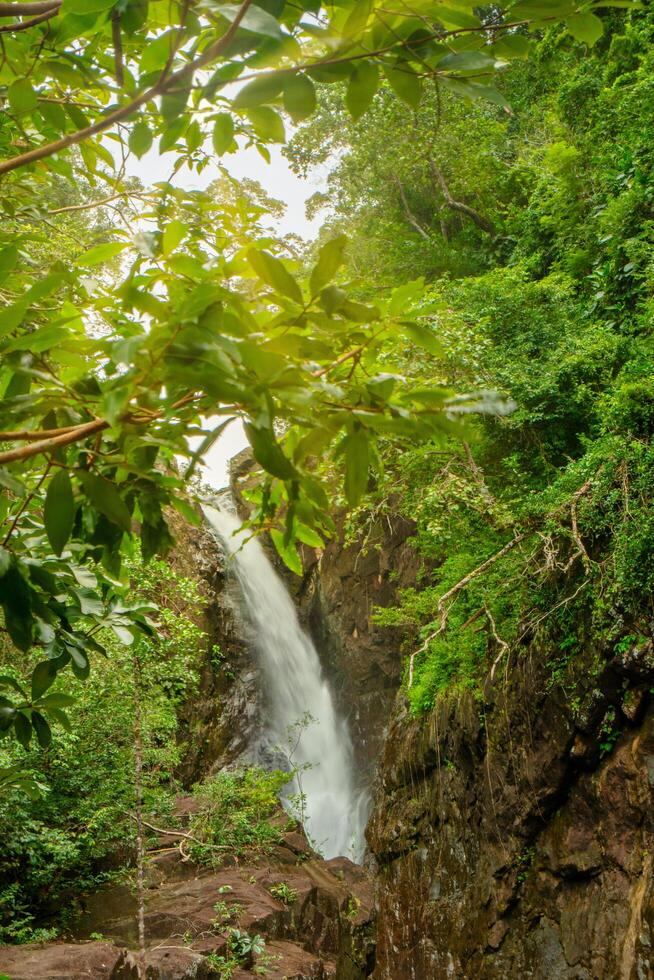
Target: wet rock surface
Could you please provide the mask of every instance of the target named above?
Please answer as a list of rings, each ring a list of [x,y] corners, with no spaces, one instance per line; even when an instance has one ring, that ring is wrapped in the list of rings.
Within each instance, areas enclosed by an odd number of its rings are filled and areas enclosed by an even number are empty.
[[[468,695],[441,703],[427,720],[410,719],[403,703],[398,704],[386,741],[376,803],[368,835],[378,866],[377,892],[378,914],[376,980],[533,978],[537,980],[642,980],[654,976],[654,880],[651,872],[654,850],[654,715],[650,694],[654,673],[649,674],[650,644],[608,661],[573,712],[564,693],[546,682],[540,652],[534,650],[502,680],[487,688],[482,704]]]
[[[324,552],[313,565],[307,562],[307,573],[298,598],[300,610],[322,656],[324,669],[332,681],[338,706],[348,719],[360,766],[371,777],[374,773],[400,680],[403,662],[400,650],[404,636],[400,630],[378,627],[372,620],[374,608],[393,605],[399,590],[413,584],[421,562],[410,542],[415,528],[412,523],[396,515],[389,515],[372,523],[365,538],[347,544],[343,527],[339,525],[337,537],[328,542]]]
[[[234,979],[257,976],[255,966],[264,964],[268,980],[325,980],[331,978],[358,980],[370,974],[372,951],[372,885],[366,873],[343,857],[325,862],[310,849],[301,831],[286,833],[281,844],[255,861],[230,859],[222,869],[203,869],[184,860],[177,847],[164,849],[149,865],[145,916],[148,980],[200,980],[220,976],[210,958],[226,954],[230,926],[264,938],[266,944],[262,959],[234,972]],[[87,898],[86,911],[76,928],[79,941],[0,949],[0,970],[15,980],[78,980],[85,977],[136,980],[137,914],[136,900],[127,885],[107,889]],[[282,881],[296,897],[287,903],[275,897],[269,890]],[[87,942],[86,936],[101,934],[103,941]],[[162,839],[162,849],[171,843]]]
[[[247,756],[248,747],[256,741],[261,725],[261,688],[258,670],[244,627],[238,616],[233,583],[227,571],[225,557],[205,522],[194,527],[171,512],[169,519],[176,543],[169,560],[179,573],[197,582],[204,600],[203,609],[198,624],[207,634],[206,653],[201,671],[199,692],[183,709],[182,762],[179,775],[188,787],[208,774]]]

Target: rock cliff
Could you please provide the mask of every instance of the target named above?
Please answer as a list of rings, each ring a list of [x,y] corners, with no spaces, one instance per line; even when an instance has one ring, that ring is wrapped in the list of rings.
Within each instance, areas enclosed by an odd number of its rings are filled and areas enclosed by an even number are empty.
[[[547,676],[545,651],[532,649],[476,701],[471,695],[442,700],[427,719],[410,719],[400,696],[385,744],[374,812],[367,835],[378,864],[378,911],[376,980],[465,980],[529,978],[536,980],[641,980],[653,976],[654,883],[651,872],[654,849],[654,713],[649,703],[654,667],[651,642],[623,653],[604,652],[602,668],[593,671],[589,663],[577,665],[577,697],[571,698]]]

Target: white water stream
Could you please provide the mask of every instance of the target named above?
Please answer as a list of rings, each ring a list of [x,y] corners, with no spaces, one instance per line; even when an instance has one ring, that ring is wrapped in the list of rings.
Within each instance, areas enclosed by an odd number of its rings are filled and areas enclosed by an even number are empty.
[[[230,556],[242,596],[243,610],[252,629],[264,684],[266,739],[271,746],[278,746],[288,754],[292,746],[297,745],[289,763],[300,772],[299,783],[291,791],[304,793],[304,826],[311,840],[326,858],[345,855],[356,861],[362,860],[364,845],[363,831],[367,814],[367,795],[356,790],[352,744],[346,722],[338,717],[329,687],[323,675],[317,652],[311,640],[301,628],[293,602],[258,540],[238,531],[241,522],[236,516],[222,509],[204,507],[205,515]],[[308,715],[312,719],[305,727],[300,723]]]

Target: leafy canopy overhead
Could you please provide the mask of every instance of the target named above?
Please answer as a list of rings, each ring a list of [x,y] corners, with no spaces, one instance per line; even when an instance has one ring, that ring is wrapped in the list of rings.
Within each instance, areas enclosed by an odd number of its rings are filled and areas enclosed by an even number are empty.
[[[0,4],[0,93],[4,109],[0,130],[0,387],[0,485],[4,533],[0,548],[0,598],[7,636],[17,649],[42,654],[26,688],[12,677],[1,680],[0,730],[48,745],[51,721],[64,723],[62,696],[47,694],[59,671],[68,666],[83,679],[107,629],[129,644],[139,630],[152,630],[152,607],[127,601],[120,562],[137,525],[145,559],[171,545],[163,508],[172,503],[190,518],[188,477],[231,418],[243,418],[255,458],[267,475],[258,516],[290,567],[300,570],[295,541],[316,545],[330,530],[328,487],[316,474],[315,459],[329,453],[343,469],[346,499],[355,505],[365,491],[379,438],[426,440],[451,427],[454,404],[444,386],[416,386],[393,372],[389,351],[397,340],[432,355],[438,349],[435,335],[423,321],[422,282],[408,283],[367,305],[338,276],[347,242],[340,237],[323,245],[306,277],[284,244],[271,239],[262,222],[270,204],[250,189],[239,192],[225,174],[205,191],[181,190],[172,179],[183,166],[198,173],[245,141],[268,159],[269,145],[285,141],[284,116],[297,123],[313,113],[320,85],[344,82],[346,108],[358,120],[383,83],[410,109],[416,109],[428,83],[504,105],[493,76],[508,60],[527,56],[533,33],[558,20],[578,39],[592,45],[603,29],[594,2],[521,2],[494,7],[483,17],[471,1],[422,2],[393,9],[362,0],[323,7],[272,0],[226,4],[210,0],[40,0]],[[171,180],[145,189],[126,175],[128,156],[143,157],[151,148],[170,158]],[[190,461],[182,476],[173,464],[181,456]],[[191,436],[202,440],[198,451],[188,449]]]

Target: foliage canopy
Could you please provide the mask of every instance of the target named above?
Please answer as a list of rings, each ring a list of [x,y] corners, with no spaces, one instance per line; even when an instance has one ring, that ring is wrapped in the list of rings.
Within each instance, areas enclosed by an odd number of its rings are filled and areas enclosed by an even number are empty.
[[[267,157],[269,144],[285,140],[284,113],[296,124],[314,111],[317,88],[345,81],[345,104],[355,120],[369,108],[382,81],[410,111],[418,108],[427,85],[505,105],[493,79],[499,68],[528,54],[532,33],[560,21],[574,38],[592,46],[603,33],[596,2],[522,0],[480,11],[473,2],[416,3],[395,13],[367,0],[345,0],[334,7],[269,0],[232,5],[211,0],[40,0],[0,4],[2,124],[0,132],[0,203],[4,217],[0,239],[0,378],[1,500],[6,530],[0,549],[0,600],[9,637],[17,649],[43,651],[27,690],[4,678],[0,726],[27,747],[33,735],[45,747],[65,705],[48,692],[58,672],[69,665],[78,678],[88,677],[91,658],[102,654],[101,632],[107,628],[125,643],[152,629],[151,607],[127,601],[121,574],[121,553],[137,523],[145,560],[171,545],[164,509],[170,502],[189,514],[187,480],[199,459],[233,417],[243,418],[254,455],[268,477],[257,516],[261,527],[283,524],[274,538],[285,561],[297,569],[296,540],[315,544],[330,528],[326,487],[315,473],[314,458],[328,452],[344,465],[346,498],[355,505],[365,492],[380,438],[430,440],[451,427],[451,392],[443,386],[417,385],[377,362],[397,336],[430,352],[436,348],[433,332],[422,320],[420,281],[365,304],[339,277],[346,241],[339,235],[322,246],[307,277],[260,225],[261,208],[242,194],[179,189],[172,180],[144,189],[127,176],[129,155],[170,154],[172,176],[184,166],[198,172],[245,140]],[[181,476],[172,465],[180,456],[191,460]],[[196,454],[188,450],[191,436],[203,439]]]

